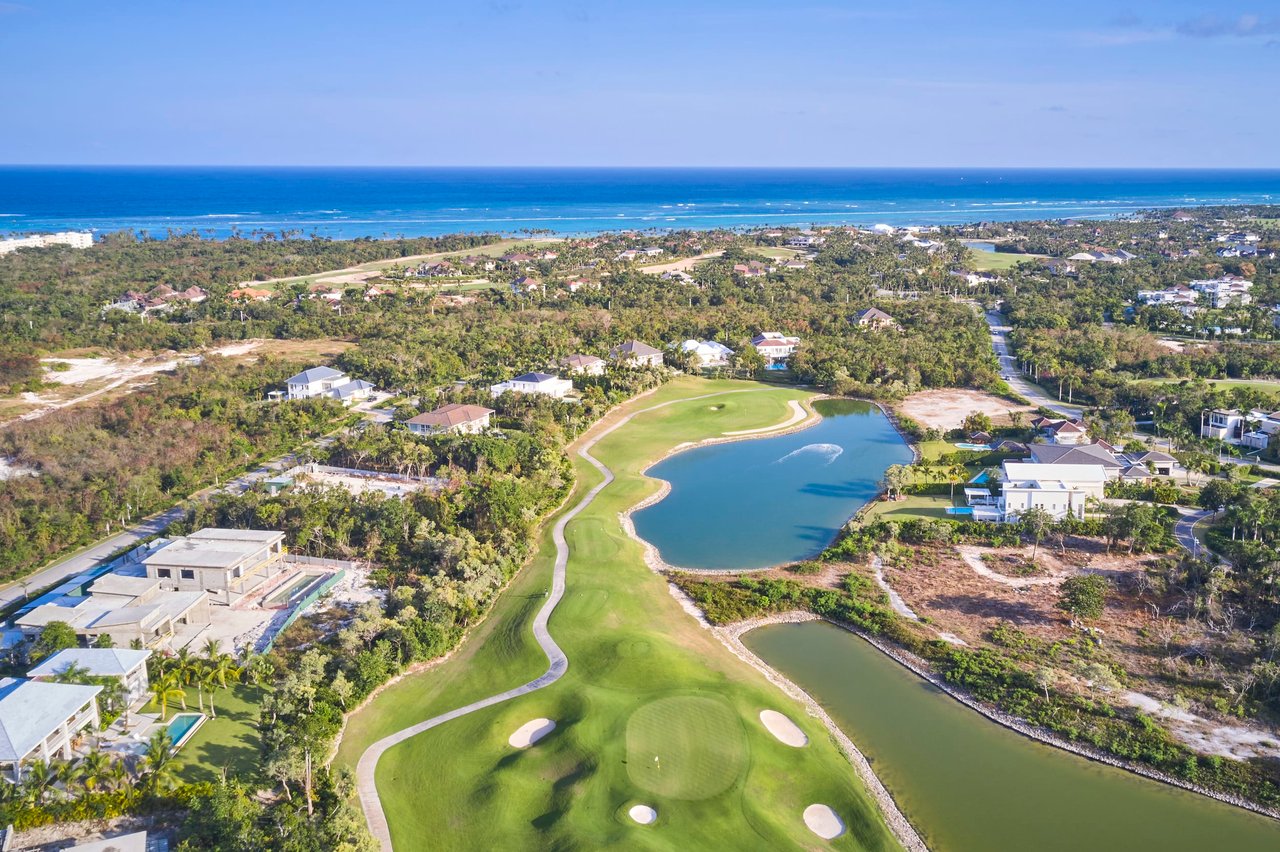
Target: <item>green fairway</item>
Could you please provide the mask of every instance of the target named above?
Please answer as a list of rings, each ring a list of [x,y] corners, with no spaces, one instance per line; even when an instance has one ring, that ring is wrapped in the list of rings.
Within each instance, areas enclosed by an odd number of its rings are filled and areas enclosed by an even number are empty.
[[[215,699],[216,718],[208,718],[178,752],[179,778],[185,782],[213,781],[221,777],[223,770],[236,777],[257,779],[260,761],[260,738],[258,727],[262,689],[244,684],[237,684],[227,689],[219,690]],[[197,690],[187,689],[187,705],[192,710],[197,710]],[[206,695],[205,713],[209,712]]]
[[[821,724],[726,649],[671,598],[665,580],[646,568],[640,547],[621,530],[617,515],[654,491],[658,484],[639,475],[649,462],[677,444],[787,420],[789,400],[804,399],[807,392],[748,383],[682,378],[623,410],[722,391],[752,390],[647,412],[599,442],[592,451],[618,477],[566,529],[570,550],[566,594],[548,626],[571,660],[565,677],[543,690],[445,723],[387,751],[377,769],[378,786],[396,849],[781,849],[825,846],[805,826],[800,815],[810,803],[830,804],[850,829],[828,845],[844,849],[897,849],[874,804]],[[548,537],[538,558],[516,578],[487,620],[449,661],[399,681],[351,718],[337,760],[351,767],[369,744],[408,725],[530,679],[544,672],[547,662],[531,639],[528,626],[548,587],[553,550]],[[810,738],[806,748],[786,747],[765,730],[758,717],[761,709],[776,709],[792,718]],[[557,729],[529,749],[514,749],[506,740],[520,726],[540,716],[555,720]],[[575,455],[578,482],[570,506],[601,476]],[[655,824],[641,827],[626,816],[629,805],[648,804],[659,812]]]
[[[1226,389],[1243,388],[1271,393],[1280,393],[1280,380],[1256,379],[1205,379],[1204,381],[1213,386]],[[1185,381],[1193,381],[1189,379],[1173,378],[1144,378],[1136,381],[1147,384],[1171,384],[1178,385]]]

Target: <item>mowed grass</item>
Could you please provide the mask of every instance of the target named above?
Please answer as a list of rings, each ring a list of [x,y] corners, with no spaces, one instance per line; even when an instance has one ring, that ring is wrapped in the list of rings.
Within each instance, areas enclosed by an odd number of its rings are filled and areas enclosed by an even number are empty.
[[[1244,388],[1271,393],[1280,393],[1280,380],[1256,379],[1252,380],[1236,379],[1204,379],[1209,384],[1223,389]],[[1136,381],[1146,384],[1167,384],[1178,385],[1191,379],[1173,378],[1144,378]]]
[[[949,518],[963,520],[959,517],[953,518],[945,510],[955,504],[948,495],[907,495],[900,500],[892,501],[878,500],[868,505],[866,511],[859,516],[863,524],[881,520],[903,521],[922,518],[941,519]],[[958,491],[963,486],[957,486]]]
[[[228,776],[260,780],[260,737],[258,725],[263,694],[261,688],[242,683],[217,692],[214,703],[217,718],[208,718],[177,753],[179,780],[189,783],[217,780],[226,769]],[[187,704],[190,711],[198,710],[196,689],[187,689]],[[205,713],[209,713],[206,696]]]
[[[640,416],[596,445],[593,453],[613,469],[618,479],[569,525],[568,593],[550,620],[550,630],[571,659],[567,675],[545,690],[446,723],[391,749],[379,763],[377,779],[396,849],[742,849],[813,848],[823,845],[804,825],[800,814],[816,801],[834,806],[850,829],[829,845],[843,849],[889,849],[898,847],[848,763],[820,724],[702,629],[670,596],[665,580],[645,567],[640,546],[622,532],[617,515],[654,491],[658,484],[639,473],[653,460],[680,443],[785,421],[789,400],[806,398],[805,392],[750,383],[683,378],[624,408],[628,411],[679,398],[689,401]],[[393,685],[351,719],[337,761],[350,767],[374,740],[425,718],[531,679],[545,670],[546,660],[532,641],[528,626],[549,584],[552,549],[548,540],[538,558],[516,578],[488,619],[450,660]],[[757,718],[761,709],[776,709],[793,718],[810,739],[809,747],[792,749],[770,736]],[[506,738],[525,722],[542,716],[557,721],[557,730],[528,750],[510,748]],[[569,506],[601,478],[594,468],[574,457],[579,479]],[[658,821],[647,827],[629,820],[626,808],[639,802],[657,808]],[[731,389],[751,391],[698,400],[687,398]]]
[[[968,250],[969,258],[975,270],[980,271],[1001,271],[1010,269],[1023,261],[1032,261],[1043,256],[1030,254],[1020,254],[1004,252],[988,252],[970,248]]]

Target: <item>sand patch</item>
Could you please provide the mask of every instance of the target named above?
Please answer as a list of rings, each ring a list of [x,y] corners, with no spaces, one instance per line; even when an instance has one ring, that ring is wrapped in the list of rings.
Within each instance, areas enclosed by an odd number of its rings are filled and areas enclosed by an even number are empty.
[[[1276,744],[1280,736],[1276,732],[1242,725],[1222,724],[1160,701],[1148,695],[1134,691],[1125,691],[1119,695],[1129,705],[1147,714],[1164,720],[1174,737],[1189,747],[1201,753],[1220,756],[1238,760],[1246,760],[1257,757],[1280,758],[1280,745]]]
[[[635,805],[629,809],[628,814],[633,821],[642,825],[649,825],[655,822],[657,818],[657,811],[652,807],[645,805]]]
[[[795,748],[803,747],[808,744],[808,738],[792,719],[781,713],[773,710],[762,710],[759,715],[761,721],[769,732],[782,743]]]
[[[803,811],[803,818],[806,825],[810,830],[820,837],[828,840],[833,839],[841,835],[845,829],[843,822],[832,808],[823,804],[812,804]]]
[[[508,742],[513,748],[526,748],[534,744],[552,732],[557,727],[555,722],[545,718],[538,718],[527,722],[510,735]]]
[[[896,408],[900,413],[926,426],[944,431],[960,428],[966,416],[976,411],[988,415],[996,426],[1010,424],[1010,412],[1027,412],[1035,410],[1030,406],[1020,405],[993,395],[972,390],[949,389],[924,391],[913,394],[902,401]]]

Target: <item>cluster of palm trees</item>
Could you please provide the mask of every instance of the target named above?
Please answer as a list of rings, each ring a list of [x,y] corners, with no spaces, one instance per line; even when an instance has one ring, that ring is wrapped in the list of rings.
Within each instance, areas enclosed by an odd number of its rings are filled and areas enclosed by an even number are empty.
[[[252,657],[239,665],[233,656],[222,651],[218,640],[210,639],[204,644],[198,657],[184,647],[171,657],[152,657],[149,663],[151,706],[159,708],[162,722],[168,714],[170,706],[175,702],[187,710],[187,689],[196,687],[198,710],[205,712],[206,700],[209,716],[216,718],[215,696],[217,692],[237,683],[246,673],[255,674],[260,665],[260,661]]]
[[[21,807],[37,807],[60,801],[72,801],[84,795],[135,791],[150,795],[156,795],[172,789],[176,783],[172,744],[167,729],[161,728],[152,735],[142,753],[138,755],[118,755],[96,748],[78,759],[64,760],[37,759],[23,765],[22,780],[17,783],[0,783],[0,804],[15,804]]]
[[[901,497],[908,486],[944,481],[951,483],[953,502],[955,485],[966,482],[971,472],[964,464],[922,459],[910,465],[891,465],[885,472],[882,483],[891,500]]]

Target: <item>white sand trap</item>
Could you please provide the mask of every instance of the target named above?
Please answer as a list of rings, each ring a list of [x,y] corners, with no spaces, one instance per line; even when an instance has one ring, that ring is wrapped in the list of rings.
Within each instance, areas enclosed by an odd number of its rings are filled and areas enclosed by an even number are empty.
[[[552,732],[557,727],[555,722],[545,718],[537,718],[526,723],[509,736],[509,744],[516,748],[526,748],[534,744]]]
[[[652,807],[645,805],[635,805],[629,809],[628,813],[631,819],[637,823],[644,825],[649,825],[656,821],[657,817],[657,811]]]
[[[762,710],[759,715],[760,720],[772,735],[781,742],[789,746],[797,748],[807,746],[808,742],[807,736],[790,718],[779,712],[772,710]]]
[[[813,804],[804,809],[803,816],[804,822],[808,828],[821,838],[830,840],[839,836],[844,832],[845,827],[841,819],[831,807],[823,804]]]

